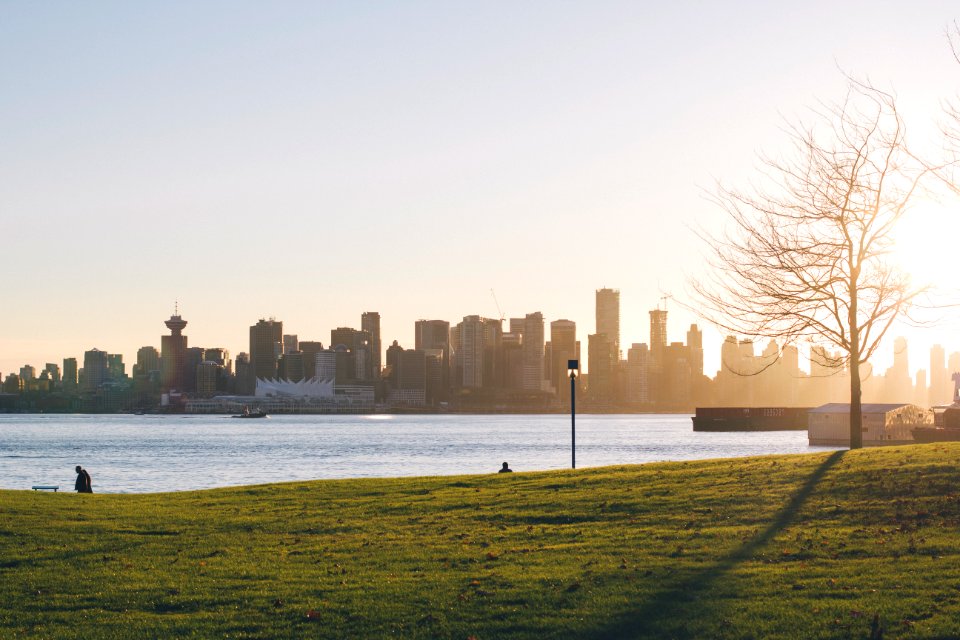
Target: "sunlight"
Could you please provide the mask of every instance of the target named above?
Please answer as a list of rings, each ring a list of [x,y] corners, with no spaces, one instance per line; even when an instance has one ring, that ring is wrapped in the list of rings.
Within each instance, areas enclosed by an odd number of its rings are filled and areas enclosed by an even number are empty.
[[[960,207],[929,200],[920,200],[904,215],[894,233],[894,261],[911,276],[914,286],[929,286],[940,289],[954,288],[952,266],[949,258],[954,254],[957,241],[960,236]]]

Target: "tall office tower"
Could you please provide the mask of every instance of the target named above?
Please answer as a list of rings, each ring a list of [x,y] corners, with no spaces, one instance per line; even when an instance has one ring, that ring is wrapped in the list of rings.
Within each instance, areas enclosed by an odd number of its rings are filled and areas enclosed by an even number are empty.
[[[108,354],[107,358],[108,372],[108,378],[112,381],[120,381],[126,377],[122,354]]]
[[[628,403],[640,404],[649,403],[651,399],[649,391],[649,365],[650,355],[648,347],[645,343],[634,343],[627,353],[626,399]]]
[[[369,333],[371,356],[371,379],[376,379],[380,377],[380,372],[382,368],[382,352],[380,326],[380,314],[377,312],[362,312],[361,321],[361,330]]]
[[[44,371],[46,371],[51,382],[55,385],[59,386],[61,380],[61,376],[60,367],[54,363],[46,363]]]
[[[108,380],[108,364],[107,353],[95,348],[84,353],[84,377],[83,392],[95,392],[99,386]]]
[[[299,351],[299,345],[298,336],[295,334],[292,335],[288,334],[282,336],[282,342],[283,346],[282,353],[287,354],[294,353]]]
[[[63,361],[63,387],[65,391],[76,391],[78,384],[78,362],[76,358],[65,358]]]
[[[576,337],[576,323],[565,319],[561,319],[550,322],[551,351],[550,382],[557,391],[558,397],[569,398],[569,380],[567,376],[567,370],[568,361],[572,359],[579,359]]]
[[[442,350],[439,366],[439,380],[434,380],[430,391],[431,399],[436,402],[446,401],[451,384],[450,377],[451,356],[450,323],[443,320],[417,320],[415,324],[415,349],[427,351],[432,350]],[[431,371],[436,371],[435,365],[431,365]]]
[[[509,333],[517,335],[522,337],[525,330],[526,318],[509,318]]]
[[[650,347],[651,355],[655,363],[662,360],[662,353],[667,345],[667,310],[654,309],[649,311],[650,319]]]
[[[189,347],[186,352],[186,360],[183,377],[183,391],[192,392],[196,391],[197,379],[197,371],[199,366],[205,359],[205,349],[200,347]]]
[[[348,374],[343,361],[344,356],[340,357],[341,362],[338,366],[338,381],[342,382],[351,378],[361,381],[371,381],[375,379],[373,372],[373,351],[371,347],[371,338],[369,332],[346,327],[340,327],[331,331],[331,348],[341,352],[349,352],[354,362],[348,366],[352,372],[349,378],[340,377]]]
[[[952,397],[952,386],[946,366],[946,356],[944,348],[940,345],[932,345],[930,352],[929,393],[927,404],[931,405],[945,404],[950,402]]]
[[[589,397],[595,402],[611,402],[614,398],[614,368],[618,361],[614,344],[605,333],[588,335],[588,372],[589,376],[588,389]]]
[[[172,335],[161,337],[161,383],[163,388],[167,390],[174,389],[183,390],[184,376],[186,364],[186,354],[188,341],[186,336],[182,335],[182,331],[189,324],[176,312],[165,323]]]
[[[221,366],[225,372],[230,373],[232,369],[230,360],[229,351],[223,348],[206,348],[203,353],[203,361],[213,362]]]
[[[257,379],[276,379],[278,372],[278,362],[281,354],[282,340],[282,322],[272,318],[268,320],[260,319],[256,325],[251,326],[249,331],[250,349],[250,363],[252,368],[254,388]]]
[[[207,398],[212,397],[218,393],[222,376],[223,367],[218,363],[211,361],[203,361],[198,365],[196,375],[196,392],[200,397]]]
[[[604,288],[596,291],[596,334],[607,334],[607,339],[613,346],[617,361],[619,361],[620,347],[620,294],[618,290]]]
[[[523,365],[523,390],[540,391],[543,387],[543,378],[545,351],[544,346],[544,321],[542,313],[537,312],[526,315],[524,322],[524,332],[521,345]]]
[[[332,349],[320,350],[316,353],[314,358],[315,362],[314,367],[315,377],[322,381],[331,380],[336,380],[336,352]]]
[[[304,379],[304,354],[299,351],[289,353],[285,353],[281,358],[279,364],[279,378],[294,382],[298,382]]]
[[[456,327],[457,348],[455,353],[458,378],[461,386],[465,388],[482,388],[484,381],[484,354],[486,343],[485,319],[477,315],[464,316],[462,323],[458,323]]]
[[[391,371],[390,402],[396,405],[423,406],[426,401],[427,378],[426,355],[424,350],[410,349],[406,350],[399,346],[398,342],[394,341],[392,346],[388,348],[386,353],[387,364]]]
[[[318,341],[303,341],[299,343],[300,350],[303,356],[304,379],[310,380],[316,376],[316,354],[324,349],[322,343]]]
[[[155,347],[149,346],[145,346],[138,349],[137,354],[137,358],[133,372],[135,377],[145,377],[149,375],[151,371],[160,371],[161,367],[161,363],[160,354]]]
[[[703,351],[702,336],[702,332],[696,324],[691,324],[687,334],[687,346],[689,350],[689,362],[691,370],[691,375],[697,378],[703,375],[703,360],[704,356]]]
[[[237,354],[235,361],[235,390],[238,395],[253,395],[255,391],[255,379],[253,373],[253,368],[251,364],[249,354],[241,352]]]
[[[35,379],[36,377],[36,372],[35,368],[31,365],[25,365],[20,368],[19,378],[20,376],[21,381],[25,383]]]

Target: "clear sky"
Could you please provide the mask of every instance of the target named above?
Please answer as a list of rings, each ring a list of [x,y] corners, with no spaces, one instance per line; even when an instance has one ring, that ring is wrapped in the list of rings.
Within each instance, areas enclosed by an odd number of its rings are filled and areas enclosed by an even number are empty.
[[[383,340],[413,347],[413,322],[419,318],[458,320],[469,313],[497,317],[492,288],[507,318],[535,311],[576,321],[580,340],[594,331],[594,290],[606,286],[621,290],[621,345],[649,341],[648,314],[664,293],[682,298],[687,275],[701,268],[701,249],[690,227],[715,227],[722,215],[704,196],[716,179],[745,185],[757,168],[756,153],[786,148],[781,119],[843,95],[842,69],[897,91],[913,137],[931,144],[941,101],[956,96],[960,72],[943,35],[960,10],[949,2],[424,2],[0,2],[0,373],[62,360],[94,347],[124,355],[129,368],[140,345],[157,345],[178,299],[191,345],[247,351],[248,327],[262,316],[283,320],[285,332],[328,343],[331,327],[359,326],[361,311],[380,311]],[[958,322],[946,318],[935,336],[911,338],[911,366],[925,366],[927,344],[936,339],[950,351],[960,350]],[[681,341],[695,316],[669,301],[669,339]],[[706,326],[707,370],[718,367],[720,335]],[[927,268],[946,278],[947,258]]]

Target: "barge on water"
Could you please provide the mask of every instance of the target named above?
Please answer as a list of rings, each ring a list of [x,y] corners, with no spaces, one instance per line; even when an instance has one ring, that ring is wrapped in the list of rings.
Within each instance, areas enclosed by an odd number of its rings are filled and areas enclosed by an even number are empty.
[[[735,431],[761,431],[806,430],[808,423],[808,407],[697,407],[692,418],[694,431],[714,432]]]

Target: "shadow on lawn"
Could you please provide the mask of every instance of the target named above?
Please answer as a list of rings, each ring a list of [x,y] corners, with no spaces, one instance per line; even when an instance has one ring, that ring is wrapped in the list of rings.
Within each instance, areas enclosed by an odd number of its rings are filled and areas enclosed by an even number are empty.
[[[707,612],[697,600],[735,567],[753,557],[754,553],[764,546],[792,521],[826,473],[841,460],[846,451],[836,451],[815,469],[796,493],[775,516],[767,528],[714,565],[687,575],[683,580],[666,588],[636,609],[627,613],[618,621],[604,628],[597,629],[589,637],[609,639],[620,639],[644,637],[657,637],[664,634],[670,637],[693,637],[696,632],[687,630],[682,627],[670,629],[669,621],[693,620]]]

